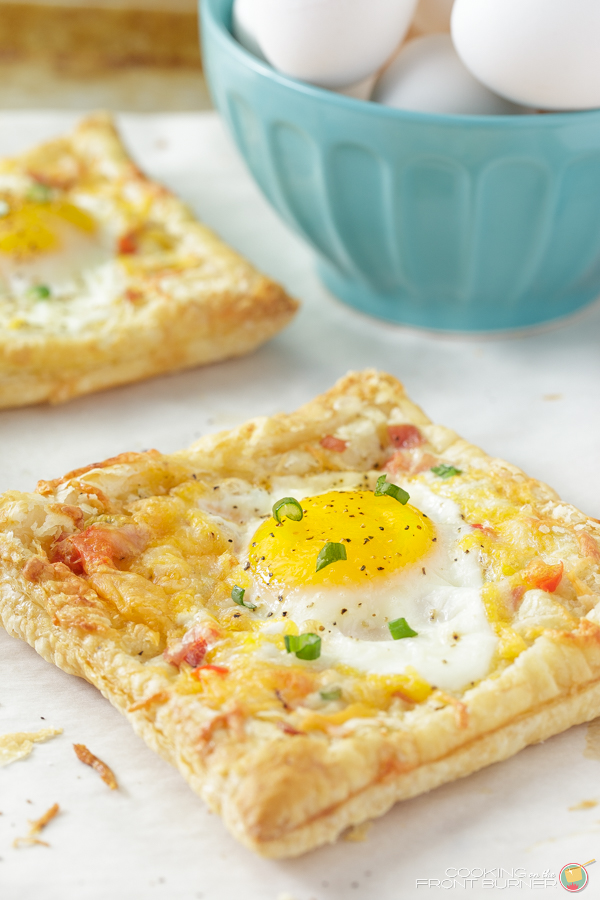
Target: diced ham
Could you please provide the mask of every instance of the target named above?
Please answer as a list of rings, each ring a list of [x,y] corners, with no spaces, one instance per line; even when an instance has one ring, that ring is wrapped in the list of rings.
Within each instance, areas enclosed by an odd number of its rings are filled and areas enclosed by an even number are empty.
[[[165,649],[163,656],[168,663],[178,667],[184,662],[195,668],[201,666],[208,650],[218,642],[222,634],[217,624],[205,621],[195,625],[185,634],[183,638]]]
[[[394,477],[404,474],[409,474],[413,475],[427,471],[437,464],[439,460],[428,452],[417,450],[414,453],[406,450],[399,450],[389,459],[385,467],[385,471],[389,474]]]
[[[164,659],[172,665],[179,667],[184,661],[195,668],[202,663],[208,649],[206,639],[201,635],[194,635],[194,628],[183,639],[165,650],[163,654]]]
[[[550,565],[545,563],[541,560],[533,560],[524,572],[523,577],[526,583],[533,587],[552,594],[557,588],[562,578],[564,569],[564,565],[562,561],[555,565]]]
[[[51,563],[61,563],[68,567],[70,571],[77,575],[82,575],[84,571],[80,552],[76,549],[71,540],[73,536],[63,531],[56,539],[49,552],[48,557]]]
[[[122,255],[132,255],[136,253],[138,248],[137,245],[137,238],[135,232],[128,232],[120,237],[118,241],[118,252]]]
[[[388,434],[391,444],[398,449],[411,449],[421,445],[426,442],[419,429],[415,426],[411,424],[396,425],[388,426]]]
[[[347,442],[332,435],[326,435],[320,442],[321,446],[325,449],[335,452],[344,452],[347,448]]]
[[[147,534],[135,524],[118,527],[100,526],[91,526],[81,533],[70,535],[61,534],[55,543],[49,555],[51,562],[63,562],[76,574],[90,574],[102,566],[116,568],[118,564],[136,556],[144,549],[147,543]]]
[[[192,642],[186,645],[184,654],[182,660],[186,662],[194,668],[200,666],[206,654],[207,648],[207,641],[202,637],[198,637]]]
[[[385,471],[392,476],[396,476],[402,473],[410,473],[413,461],[411,455],[402,451],[398,451],[389,459],[385,467]]]

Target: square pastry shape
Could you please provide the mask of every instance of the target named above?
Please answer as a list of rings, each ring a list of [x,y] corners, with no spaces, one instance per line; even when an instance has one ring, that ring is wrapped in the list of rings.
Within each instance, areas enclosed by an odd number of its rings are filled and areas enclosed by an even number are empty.
[[[298,305],[281,287],[263,275],[195,219],[189,209],[167,189],[146,177],[128,156],[108,114],[98,114],[83,120],[70,135],[51,141],[17,157],[0,161],[0,408],[48,401],[57,403],[82,394],[166,372],[245,354],[276,334],[292,317]]]
[[[349,374],[328,392],[292,414],[253,420],[238,429],[207,437],[178,454],[125,454],[40,484],[35,493],[7,492],[0,502],[0,613],[7,632],[27,640],[45,659],[92,682],[124,714],[149,745],[173,763],[243,844],[269,857],[294,856],[337,838],[344,829],[385,812],[391,805],[514,754],[526,746],[600,714],[599,523],[559,500],[552,490],[429,421],[392,376],[368,371]],[[322,557],[334,560],[316,571]],[[288,500],[272,518],[272,507]]]

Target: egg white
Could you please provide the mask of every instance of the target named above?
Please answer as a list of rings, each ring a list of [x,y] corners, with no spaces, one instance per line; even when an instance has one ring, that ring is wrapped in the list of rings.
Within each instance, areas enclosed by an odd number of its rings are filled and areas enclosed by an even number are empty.
[[[121,299],[125,286],[124,273],[115,256],[116,237],[114,228],[106,224],[106,212],[100,199],[82,195],[74,198],[75,204],[95,219],[97,227],[95,233],[88,233],[57,217],[52,226],[57,238],[57,246],[51,250],[20,257],[11,253],[0,252],[0,327],[42,329],[45,333],[75,335],[90,329],[97,329],[114,320],[118,309],[123,314]],[[31,186],[28,179],[15,174],[5,174],[0,177],[0,190],[23,195]],[[38,285],[47,286],[50,290],[50,298],[37,299],[31,289]]]
[[[280,633],[291,620],[301,632],[314,630],[317,621],[322,642],[320,659],[314,665],[327,668],[342,664],[370,674],[402,674],[409,665],[434,686],[449,690],[461,690],[487,675],[498,640],[489,624],[481,596],[482,574],[477,555],[459,548],[460,540],[471,531],[456,503],[438,495],[422,483],[413,482],[404,485],[411,495],[410,502],[434,521],[437,539],[431,552],[413,565],[397,571],[385,579],[375,579],[351,589],[288,586],[273,589],[255,578],[245,597],[257,606],[255,613],[264,634]],[[299,479],[279,479],[270,491],[239,484],[224,485],[205,503],[220,528],[233,535],[236,549],[241,559],[247,559],[249,544],[261,520],[270,515],[273,502],[283,496],[293,496],[298,500],[334,489],[367,487],[355,473]],[[418,636],[393,641],[388,623],[402,616]],[[270,644],[264,646],[267,657],[281,663],[298,661]]]

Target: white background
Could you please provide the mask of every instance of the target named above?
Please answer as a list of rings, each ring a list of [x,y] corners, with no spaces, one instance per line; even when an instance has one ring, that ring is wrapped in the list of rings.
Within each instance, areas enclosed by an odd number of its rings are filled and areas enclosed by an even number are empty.
[[[235,843],[174,771],[144,746],[127,724],[92,687],[46,664],[32,649],[1,632],[0,637],[0,732],[62,726],[64,735],[34,749],[32,756],[0,771],[0,897],[4,900],[136,900],[143,897],[165,900],[364,900],[461,895],[489,897],[491,890],[416,888],[416,878],[443,879],[446,867],[523,868],[529,873],[558,872],[563,865],[600,856],[600,808],[568,811],[582,800],[600,800],[600,762],[584,758],[585,725],[528,750],[511,760],[399,806],[373,825],[364,843],[341,842],[295,861],[263,861]],[[563,498],[600,517],[600,307],[596,306],[564,326],[524,337],[489,339],[431,336],[371,320],[344,307],[322,288],[313,273],[311,252],[275,217],[250,179],[215,114],[125,116],[119,121],[131,150],[143,168],[179,193],[210,226],[304,302],[292,327],[251,357],[94,395],[63,406],[0,412],[0,489],[32,490],[37,479],[55,477],[72,468],[128,450],[174,450],[209,432],[236,425],[250,416],[290,410],[325,389],[349,369],[376,366],[395,374],[433,419],[554,486]],[[0,113],[0,154],[12,153],[68,128],[75,119],[68,113]],[[11,840],[56,801],[62,810],[43,835],[52,846],[13,849]],[[70,744],[83,742],[114,769],[122,789],[111,793],[94,772],[77,761]],[[589,897],[600,882],[600,864],[590,867]],[[499,896],[528,896],[526,889],[504,890]],[[545,891],[561,896],[561,887]]]

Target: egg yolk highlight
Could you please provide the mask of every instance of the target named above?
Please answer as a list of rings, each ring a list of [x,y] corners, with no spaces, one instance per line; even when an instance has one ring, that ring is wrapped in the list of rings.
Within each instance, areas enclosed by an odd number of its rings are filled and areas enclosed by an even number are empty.
[[[90,234],[96,230],[96,224],[92,217],[73,204],[61,201],[54,201],[46,203],[30,202],[25,201],[0,220],[0,251],[19,256],[26,256],[53,251],[61,245],[61,235],[64,231],[64,225],[75,227],[78,231]]]
[[[279,524],[273,517],[262,523],[252,538],[249,559],[252,570],[265,584],[287,586],[349,586],[363,584],[367,579],[382,578],[419,561],[432,549],[436,531],[428,517],[409,504],[403,505],[390,496],[375,496],[373,492],[359,491],[334,491],[302,500],[303,518],[298,523],[286,518]],[[327,542],[343,543],[348,559],[334,562],[317,572],[316,565],[319,552]]]

